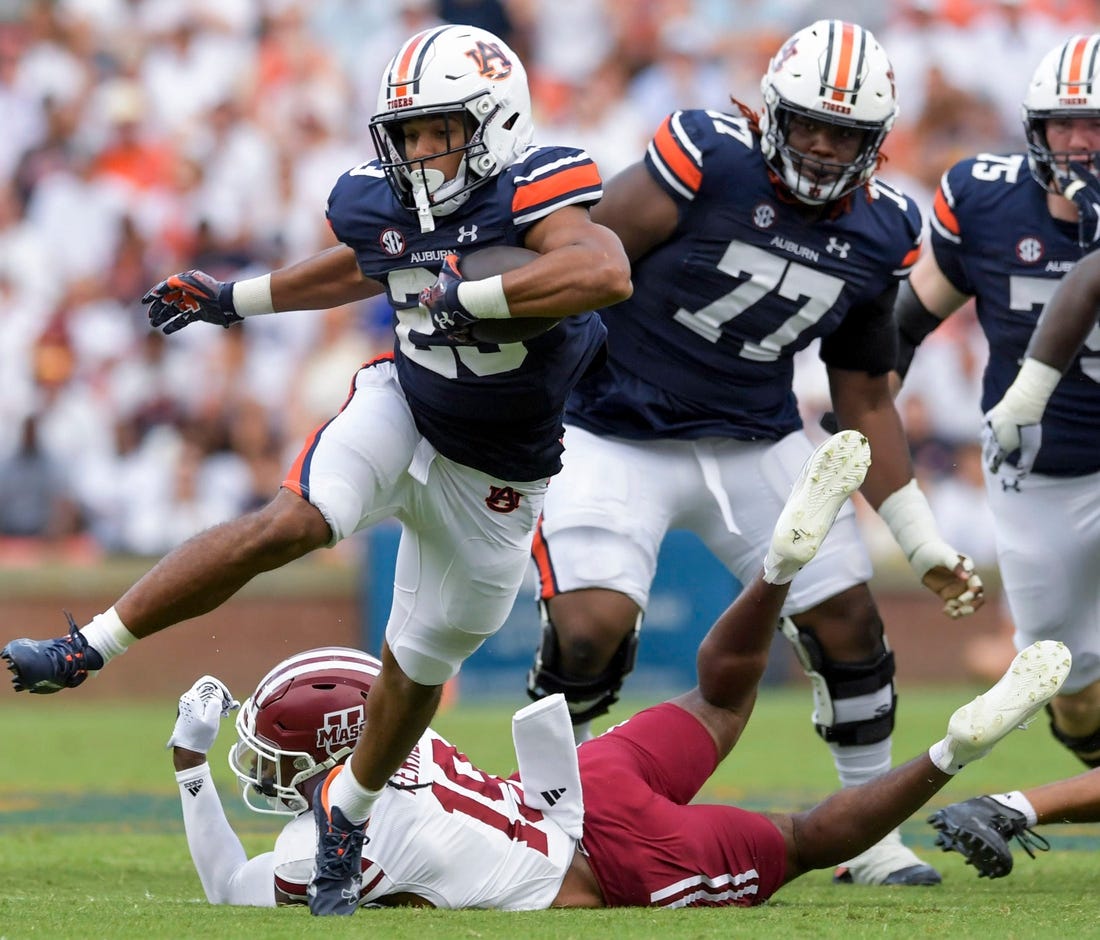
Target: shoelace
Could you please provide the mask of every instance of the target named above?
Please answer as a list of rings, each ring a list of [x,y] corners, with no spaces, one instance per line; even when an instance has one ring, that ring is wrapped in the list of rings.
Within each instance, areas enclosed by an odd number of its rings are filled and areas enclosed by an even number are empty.
[[[57,644],[51,644],[45,648],[46,655],[56,662],[60,673],[66,677],[88,672],[86,656],[87,643],[79,633],[78,627],[70,612],[64,611],[69,627],[69,644],[67,649]]]
[[[1004,836],[1014,838],[1017,843],[1033,860],[1036,856],[1034,850],[1046,852],[1050,850],[1050,844],[1047,839],[1022,823],[1014,823],[1003,815],[996,815],[991,821],[994,828]],[[1021,827],[1017,830],[1017,825]]]

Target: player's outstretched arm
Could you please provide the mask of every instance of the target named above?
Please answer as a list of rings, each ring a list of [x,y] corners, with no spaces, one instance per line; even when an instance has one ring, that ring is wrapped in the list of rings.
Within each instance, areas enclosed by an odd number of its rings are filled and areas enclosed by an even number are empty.
[[[1018,653],[1006,673],[992,688],[955,711],[949,720],[946,736],[918,757],[865,784],[840,790],[807,812],[775,816],[776,823],[788,838],[788,881],[811,869],[829,868],[866,849],[917,811],[965,766],[987,755],[993,747],[1016,728],[1025,728],[1062,687],[1073,660],[1061,642],[1039,641]]]
[[[249,860],[240,840],[228,822],[211,774],[206,755],[216,739],[220,721],[239,705],[222,682],[212,676],[203,676],[180,697],[175,726],[166,746],[172,748],[189,850],[209,903],[255,906],[275,906],[273,854],[267,853]]]
[[[169,335],[194,322],[207,322],[227,328],[251,316],[287,310],[328,309],[367,298],[381,292],[381,284],[362,275],[353,250],[342,244],[322,251],[311,257],[271,273],[243,280],[222,282],[202,271],[187,271],[172,275],[151,288],[141,299],[147,305],[150,324]]]

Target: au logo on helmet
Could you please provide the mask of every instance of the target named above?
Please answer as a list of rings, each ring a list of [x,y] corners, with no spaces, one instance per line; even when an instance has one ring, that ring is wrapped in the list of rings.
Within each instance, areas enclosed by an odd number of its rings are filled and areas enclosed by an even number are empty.
[[[466,55],[473,59],[481,76],[487,79],[495,81],[506,79],[512,73],[512,62],[498,44],[478,40],[472,48],[467,50]]]

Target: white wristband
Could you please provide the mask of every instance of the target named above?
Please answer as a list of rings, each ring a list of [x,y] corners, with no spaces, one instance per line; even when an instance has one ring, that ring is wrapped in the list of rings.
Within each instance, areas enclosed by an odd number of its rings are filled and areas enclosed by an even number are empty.
[[[498,319],[509,318],[511,315],[503,287],[501,274],[483,279],[463,282],[458,286],[457,293],[459,301],[471,314],[480,319]]]
[[[1001,412],[1012,418],[1017,424],[1026,426],[1040,423],[1044,411],[1048,401],[1062,377],[1062,373],[1057,369],[1028,356],[1024,361],[1015,380],[1005,393],[999,407]]]
[[[889,496],[878,508],[879,515],[888,526],[907,559],[921,577],[931,568],[947,562],[946,554],[952,554],[941,538],[930,505],[915,479],[911,479],[907,484]],[[953,559],[947,567],[953,568],[955,563]]]
[[[274,310],[271,287],[271,273],[235,282],[233,286],[233,301],[236,314],[242,317],[272,313]]]

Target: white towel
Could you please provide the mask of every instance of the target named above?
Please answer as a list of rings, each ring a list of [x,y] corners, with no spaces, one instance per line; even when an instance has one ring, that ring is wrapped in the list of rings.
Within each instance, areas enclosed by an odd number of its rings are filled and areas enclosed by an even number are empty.
[[[542,811],[556,822],[571,838],[579,840],[582,836],[584,807],[577,755],[569,712],[563,694],[553,694],[531,704],[515,713],[512,722],[513,741],[527,805]]]

